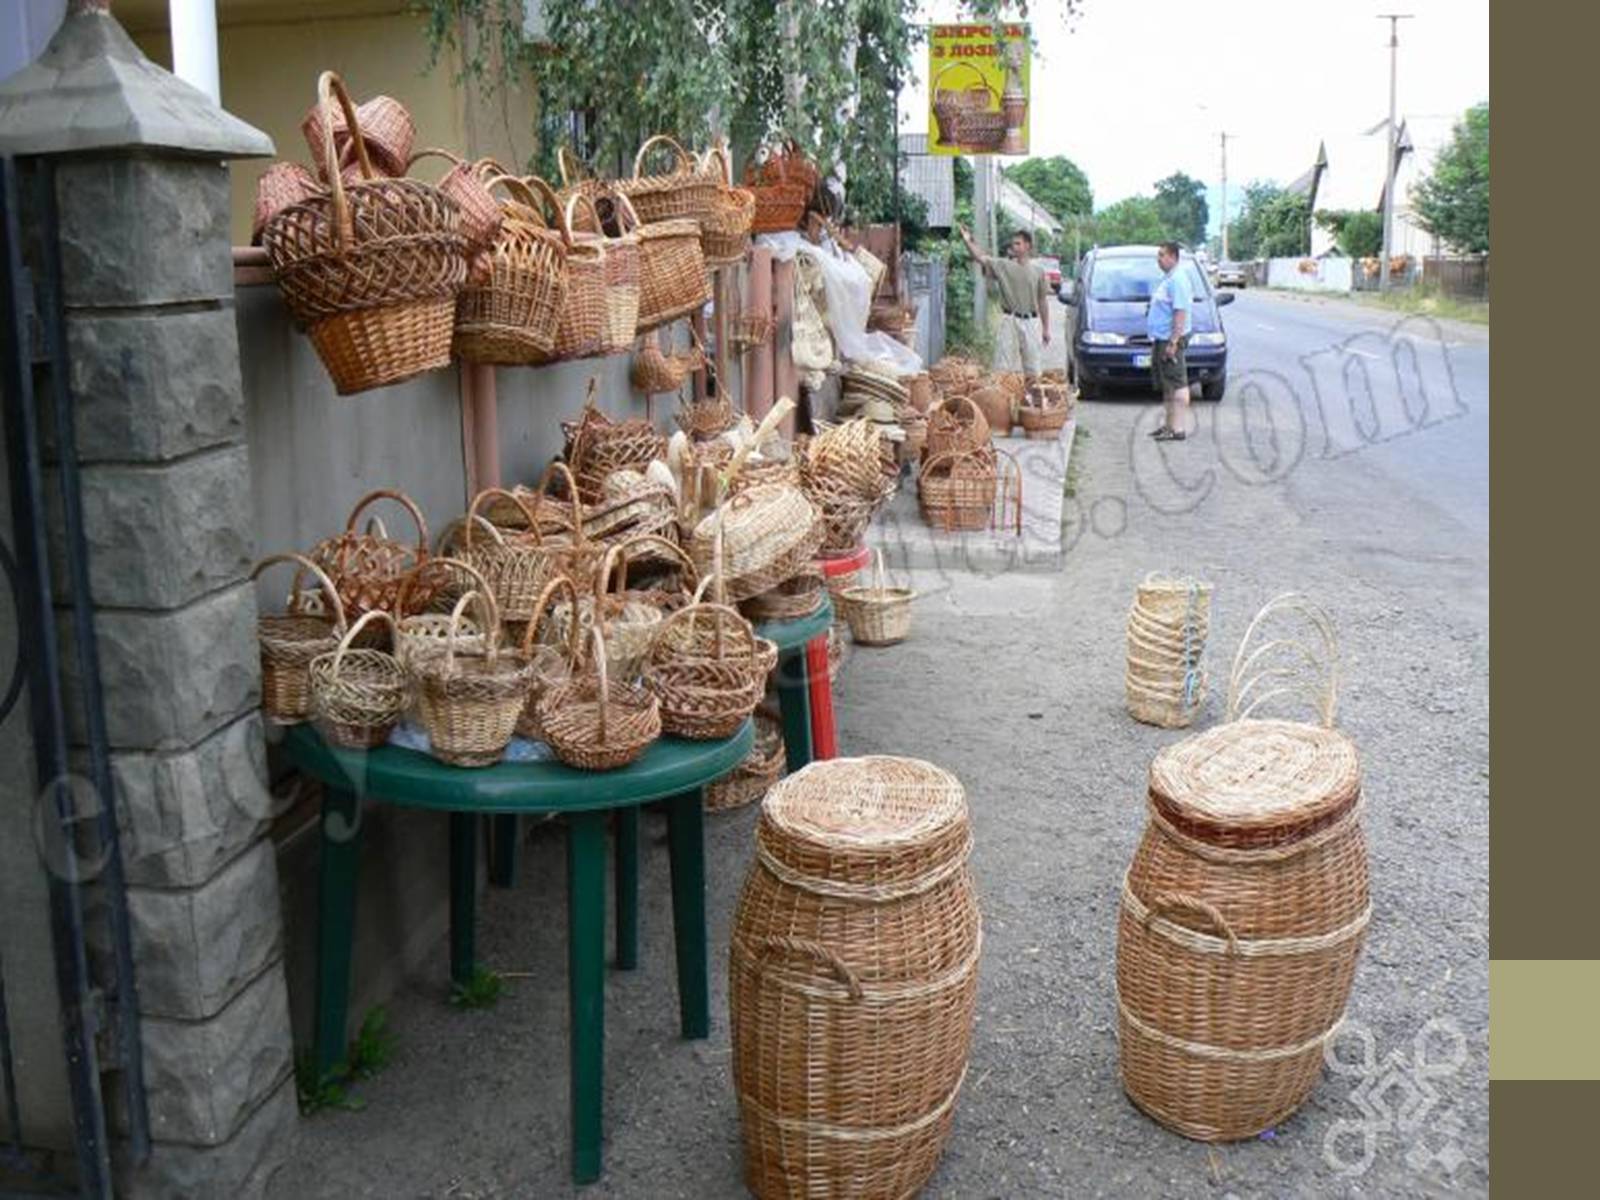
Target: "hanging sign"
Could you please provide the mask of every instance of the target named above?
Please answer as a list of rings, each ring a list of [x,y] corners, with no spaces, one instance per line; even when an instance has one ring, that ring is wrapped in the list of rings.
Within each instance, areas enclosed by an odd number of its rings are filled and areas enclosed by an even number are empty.
[[[933,25],[929,38],[929,152],[936,154],[982,154],[1027,155],[1029,142],[1031,46],[1028,24],[1010,23],[998,27],[988,24]]]

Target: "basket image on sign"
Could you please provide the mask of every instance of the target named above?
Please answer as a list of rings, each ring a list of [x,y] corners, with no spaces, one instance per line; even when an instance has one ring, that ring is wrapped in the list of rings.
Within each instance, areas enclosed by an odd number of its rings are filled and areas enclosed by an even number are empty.
[[[928,39],[928,152],[934,154],[977,154],[1026,155],[1029,151],[1029,100],[1032,36],[1027,23],[976,22],[931,26]]]

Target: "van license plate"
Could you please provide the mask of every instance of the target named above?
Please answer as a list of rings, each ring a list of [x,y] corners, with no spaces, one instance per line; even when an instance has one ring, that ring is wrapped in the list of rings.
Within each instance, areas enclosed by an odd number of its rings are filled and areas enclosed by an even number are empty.
[[[1133,357],[1133,366],[1137,368],[1149,368],[1151,365],[1151,354],[1135,354]]]

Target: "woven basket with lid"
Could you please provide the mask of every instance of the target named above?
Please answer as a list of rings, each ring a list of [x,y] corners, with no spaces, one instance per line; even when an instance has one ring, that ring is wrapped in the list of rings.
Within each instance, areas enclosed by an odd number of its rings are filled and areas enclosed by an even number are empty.
[[[1319,1078],[1325,1047],[1344,1013],[1371,909],[1365,843],[1360,823],[1361,779],[1357,748],[1332,726],[1331,685],[1321,724],[1245,717],[1193,736],[1159,753],[1149,779],[1149,824],[1123,884],[1118,940],[1117,983],[1123,1083],[1134,1103],[1163,1124],[1190,1137],[1211,1141],[1247,1138],[1275,1125],[1300,1107]]]
[[[799,1196],[903,1197],[914,1194],[929,1178],[943,1148],[966,1067],[975,1007],[981,923],[967,861],[971,844],[967,802],[959,780],[928,762],[881,756],[818,761],[773,786],[763,803],[756,837],[757,860],[744,884],[734,924],[730,957],[731,1041],[745,1152],[745,1182],[758,1197]]]

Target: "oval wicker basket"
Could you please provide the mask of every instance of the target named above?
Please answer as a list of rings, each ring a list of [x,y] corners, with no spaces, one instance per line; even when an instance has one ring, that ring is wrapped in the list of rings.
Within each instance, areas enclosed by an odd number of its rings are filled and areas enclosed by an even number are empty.
[[[391,97],[379,95],[363,102],[354,108],[355,122],[349,121],[346,111],[339,110],[325,116],[321,104],[310,108],[301,122],[301,131],[307,143],[312,159],[327,176],[327,164],[335,161],[347,167],[353,163],[357,155],[352,143],[351,128],[356,130],[364,153],[383,175],[394,177],[405,175],[415,139],[415,124],[405,105]]]
[[[964,395],[953,395],[936,405],[928,414],[924,461],[940,456],[981,449],[990,444],[990,426],[981,409]]]
[[[717,186],[712,199],[700,220],[702,248],[707,266],[713,268],[726,266],[741,261],[749,250],[756,198],[750,189],[733,186],[731,160],[725,147],[718,145],[708,149],[699,161],[698,170],[715,181]]]
[[[765,161],[759,164],[753,161],[746,167],[745,182],[755,198],[751,231],[756,234],[792,232],[800,225],[818,181],[815,169],[792,142],[785,146],[767,148]]]
[[[597,355],[623,354],[631,347],[636,336],[640,296],[640,249],[637,234],[624,232],[612,237],[607,233],[593,195],[574,190],[565,200],[565,216],[576,247],[599,247],[604,253],[602,274],[603,291]],[[577,209],[581,202],[588,211],[588,220],[580,220]]]
[[[297,325],[305,329],[341,396],[391,384],[448,364],[456,298],[466,278],[466,248],[455,203],[431,185],[414,180],[381,178],[372,169],[364,139],[357,137],[359,181],[348,183],[340,176],[330,132],[325,159],[319,160],[329,177],[329,188],[280,209],[263,227],[261,241],[273,265],[284,301]],[[319,113],[325,130],[331,130],[335,108],[342,109],[349,129],[361,129],[343,82],[331,71],[319,78]]]
[[[443,653],[414,663],[420,719],[429,736],[432,756],[455,766],[482,767],[498,762],[515,731],[532,678],[532,667],[516,653],[503,653],[496,638],[481,657],[461,653],[460,620],[469,605],[478,605],[480,629],[499,629],[500,619],[490,595],[472,590],[461,597],[454,607]]]
[[[736,602],[769,590],[800,572],[816,554],[825,532],[815,508],[799,490],[779,484],[757,484],[739,491],[695,527],[689,550],[698,570],[704,575],[716,556],[719,537],[723,546],[723,585],[727,598]]]
[[[500,172],[492,170],[492,159],[469,162],[443,148],[425,148],[412,154],[406,164],[406,174],[410,173],[416,163],[426,158],[441,158],[451,164],[435,186],[456,204],[460,218],[460,229],[470,255],[492,245],[502,221],[502,211],[488,184]]]
[[[547,689],[539,706],[539,722],[547,742],[561,762],[578,769],[598,771],[616,769],[634,761],[662,732],[658,702],[640,683],[614,682],[609,678],[605,644],[598,629],[589,630],[591,675],[574,665],[571,679]]]
[[[377,620],[390,625],[392,641],[394,620],[387,612],[376,610],[366,613],[350,627],[335,649],[312,660],[310,670],[314,721],[318,730],[329,743],[346,748],[368,749],[383,745],[411,703],[411,682],[406,667],[388,650],[351,647],[366,625]]]
[[[909,759],[874,757],[818,761],[772,786],[764,800],[756,836],[756,861],[746,878],[735,915],[729,962],[733,1075],[740,1108],[746,1184],[757,1197],[830,1196],[889,1198],[914,1196],[931,1175],[942,1152],[967,1064],[975,1010],[982,923],[967,863],[972,842],[966,800],[958,780],[935,766]]]
[[[823,572],[815,566],[808,566],[773,588],[744,600],[739,607],[747,618],[756,623],[792,621],[809,616],[821,606],[825,592]]]
[[[502,621],[523,622],[530,618],[539,594],[559,568],[555,547],[546,545],[534,513],[517,494],[495,486],[480,491],[469,506],[461,535],[461,557],[478,571],[486,582]],[[507,532],[477,515],[484,501],[491,498],[514,503],[523,509],[528,524],[523,532]]]
[[[527,365],[551,361],[555,357],[559,325],[568,292],[571,239],[563,213],[548,185],[534,176],[524,180],[502,175],[487,181],[489,189],[504,189],[511,198],[502,203],[502,224],[486,255],[486,268],[475,275],[461,293],[455,316],[454,351],[463,360],[484,364]],[[541,202],[551,207],[557,228],[552,229],[541,211]]]
[[[698,225],[711,212],[720,188],[717,177],[700,172],[693,157],[673,138],[663,133],[647,138],[636,154],[633,177],[617,181],[615,188],[629,201],[643,226],[683,219],[694,221]],[[670,171],[649,175],[643,174],[646,157],[657,146],[667,147],[674,156],[674,167]]]
[[[871,587],[849,587],[842,590],[839,600],[839,610],[849,627],[853,641],[861,645],[884,646],[897,644],[910,635],[912,604],[917,592],[907,587],[890,587],[886,579],[882,552],[879,548],[875,552],[874,580]]]
[[[1022,500],[1020,467],[1015,458],[991,445],[985,448],[930,456],[924,463],[918,478],[919,503],[925,522],[943,531],[979,531],[993,527],[1003,531],[1010,517],[1018,536],[1021,531]]]
[[[712,286],[701,243],[699,222],[692,219],[665,220],[641,225],[627,197],[619,194],[617,201],[619,228],[634,233],[639,242],[641,299],[636,324],[637,332],[645,333],[702,308],[712,299]]]
[[[427,521],[415,503],[401,491],[380,488],[361,498],[350,513],[344,531],[317,544],[307,555],[324,570],[337,588],[347,618],[356,619],[377,608],[392,614],[398,612],[399,593],[411,572],[429,558]],[[359,517],[371,505],[382,499],[393,500],[404,508],[416,527],[418,537],[413,547],[389,538],[375,520],[362,532],[355,531]],[[412,586],[413,602],[420,606],[427,603],[426,589]]]
[[[490,592],[489,583],[478,570],[465,560],[435,555],[411,573],[399,594],[396,611],[401,614],[394,623],[394,655],[409,670],[418,663],[443,653],[452,637],[462,652],[477,655],[487,654],[491,637],[498,639],[501,631],[482,630],[474,619],[464,616],[452,631],[451,610],[462,595],[475,589]],[[427,609],[414,608],[412,594],[419,587],[432,596]]]
[[[313,560],[292,552],[265,556],[254,565],[249,577],[253,581],[268,567],[282,562],[295,562],[299,567],[283,614],[259,614],[257,628],[260,660],[262,708],[268,720],[281,726],[301,723],[311,715],[312,703],[309,664],[316,656],[337,648],[347,628],[343,605],[333,581]],[[320,612],[309,611],[301,587],[301,579],[308,572],[321,588],[326,601]]]
[[[748,620],[726,605],[699,600],[667,616],[655,633],[643,669],[644,684],[658,698],[663,732],[694,740],[714,740],[732,736],[755,709],[765,692],[766,673],[755,634]]]

